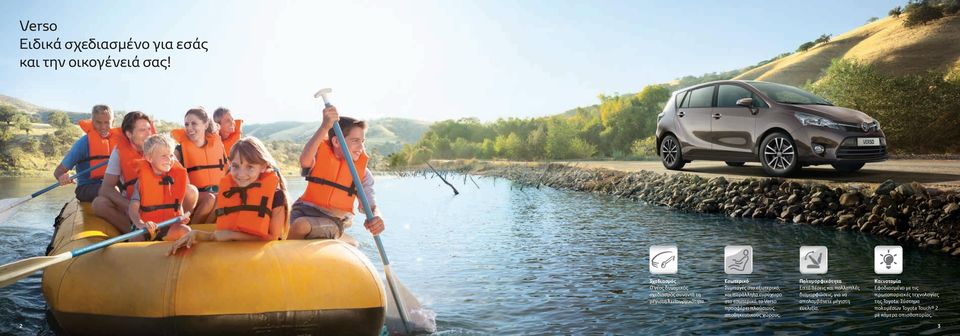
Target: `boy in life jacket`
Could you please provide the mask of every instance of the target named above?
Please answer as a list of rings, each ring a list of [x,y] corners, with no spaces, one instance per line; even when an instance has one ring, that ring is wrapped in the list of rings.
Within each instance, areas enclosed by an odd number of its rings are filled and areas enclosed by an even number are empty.
[[[213,120],[219,127],[219,134],[224,145],[225,153],[227,154],[231,153],[232,147],[242,136],[241,129],[243,121],[239,119],[234,119],[230,110],[224,107],[218,107],[213,114]]]
[[[300,158],[302,174],[308,182],[305,192],[292,206],[289,239],[335,239],[341,237],[345,228],[349,227],[352,222],[354,205],[357,201],[356,188],[363,187],[375,217],[366,219],[365,226],[374,236],[384,231],[384,224],[375,204],[373,185],[373,175],[366,165],[368,159],[364,151],[365,130],[366,124],[362,121],[347,117],[340,117],[333,106],[323,109],[323,121],[320,127],[305,146]],[[347,148],[350,153],[363,186],[355,186],[340,144],[332,128],[334,122],[338,122],[344,134]]]
[[[97,105],[92,108],[90,120],[82,120],[78,123],[85,134],[76,141],[62,160],[53,173],[61,185],[74,183],[68,172],[75,167],[79,171],[87,169],[91,166],[106,161],[116,146],[110,139],[119,134],[120,128],[112,128],[113,116],[112,112],[107,105]],[[88,173],[82,174],[77,177],[75,193],[77,199],[82,202],[92,202],[98,195],[106,167],[100,167]]]
[[[180,247],[190,248],[196,241],[254,241],[258,240],[269,241],[283,239],[288,227],[289,198],[286,193],[286,182],[277,169],[275,161],[262,143],[257,138],[247,137],[238,141],[234,146],[229,157],[230,167],[228,175],[222,178],[219,184],[220,190],[216,202],[216,228],[213,233],[196,230],[177,240],[168,254],[173,255]]]
[[[178,143],[175,151],[177,158],[187,170],[189,177],[190,184],[195,186],[199,192],[197,204],[193,212],[192,224],[210,222],[218,188],[218,183],[225,174],[227,161],[222,141],[215,130],[215,126],[205,110],[201,107],[188,110],[184,118],[184,128],[172,130],[171,135]]]
[[[138,178],[138,160],[143,159],[143,144],[148,137],[156,133],[149,116],[139,111],[134,111],[126,114],[122,122],[120,132],[110,140],[117,145],[110,155],[99,193],[92,203],[92,209],[94,214],[108,221],[121,233],[126,233],[130,231],[131,223],[128,213],[129,207],[129,199],[134,191],[134,186]],[[188,185],[183,205],[187,211],[191,211],[196,204],[197,192],[195,187]]]
[[[176,161],[174,154],[173,140],[164,135],[156,134],[147,138],[143,145],[143,160],[137,160],[137,169],[138,177],[134,187],[134,191],[130,199],[128,212],[130,220],[133,224],[130,230],[146,228],[149,235],[131,238],[131,241],[152,240],[175,240],[187,234],[192,230],[185,224],[189,223],[189,216],[184,216],[181,222],[170,226],[157,232],[157,223],[179,216],[183,216],[184,212],[182,204],[187,191],[188,183],[187,170]]]

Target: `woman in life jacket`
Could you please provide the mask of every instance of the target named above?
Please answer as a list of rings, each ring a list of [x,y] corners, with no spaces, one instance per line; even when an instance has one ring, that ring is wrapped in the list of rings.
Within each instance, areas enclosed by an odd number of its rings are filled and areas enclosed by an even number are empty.
[[[261,141],[252,137],[245,137],[235,144],[229,156],[230,167],[229,172],[221,181],[215,209],[216,219],[216,227],[215,232],[193,231],[177,240],[171,248],[169,254],[173,254],[181,247],[189,248],[198,241],[271,241],[285,238],[288,229],[289,199],[286,190],[286,183],[276,166],[276,162]]]
[[[186,169],[177,162],[173,154],[173,140],[164,135],[153,135],[144,140],[143,151],[143,159],[136,160],[138,177],[130,201],[128,214],[133,225],[130,230],[146,228],[149,235],[134,237],[130,241],[155,240],[176,240],[192,230],[185,224],[189,223],[189,215],[183,217],[183,221],[165,228],[157,233],[156,224],[174,217],[184,215],[183,204],[188,187],[188,181]]]
[[[178,159],[187,170],[189,177],[189,183],[195,186],[199,192],[198,201],[191,224],[210,222],[212,212],[218,189],[218,184],[225,173],[227,164],[223,144],[215,129],[215,125],[201,106],[187,111],[184,118],[184,128],[172,130],[170,135],[179,143],[175,150]]]
[[[227,108],[223,107],[218,107],[213,114],[214,123],[218,124],[219,128],[219,134],[224,145],[225,153],[228,154],[232,151],[232,146],[243,136],[241,131],[243,120],[233,118],[231,111]]]

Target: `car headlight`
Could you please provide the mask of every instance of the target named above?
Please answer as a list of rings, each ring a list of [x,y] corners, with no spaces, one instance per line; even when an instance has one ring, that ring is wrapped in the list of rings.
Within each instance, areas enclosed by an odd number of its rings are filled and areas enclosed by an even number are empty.
[[[836,129],[839,130],[843,130],[842,125],[841,125],[834,121],[829,119],[801,112],[795,112],[795,117],[799,120],[801,124],[805,126],[809,125],[814,126],[818,126]]]

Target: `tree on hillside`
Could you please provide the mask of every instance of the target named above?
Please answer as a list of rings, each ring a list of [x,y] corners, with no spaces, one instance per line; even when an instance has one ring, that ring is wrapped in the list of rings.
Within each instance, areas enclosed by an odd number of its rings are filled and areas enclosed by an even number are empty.
[[[888,15],[893,17],[898,18],[903,12],[902,8],[899,6],[897,6],[889,11],[888,14]]]
[[[797,52],[803,52],[808,50],[817,44],[811,41],[810,42],[806,42],[802,44],[798,47]]]
[[[911,27],[925,24],[929,22],[934,21],[943,17],[943,14],[940,8],[936,7],[925,0],[914,2],[910,2],[903,11],[907,13],[907,17],[903,24],[906,27]]]
[[[823,34],[815,40],[814,39],[814,43],[822,43],[829,42],[831,38],[831,34]]]
[[[14,122],[14,118],[19,111],[14,107],[9,105],[0,105],[0,122],[4,123],[6,126],[10,126]]]
[[[14,117],[14,126],[29,135],[32,128],[32,126],[30,121],[30,117],[25,114],[19,111]]]
[[[59,130],[66,129],[72,125],[72,121],[66,113],[58,111],[59,112],[52,112],[48,118],[48,123],[52,126]]]

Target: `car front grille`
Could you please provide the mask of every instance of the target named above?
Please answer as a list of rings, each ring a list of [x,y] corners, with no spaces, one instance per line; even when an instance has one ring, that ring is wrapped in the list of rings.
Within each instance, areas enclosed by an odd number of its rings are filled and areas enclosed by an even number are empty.
[[[867,133],[879,130],[879,124],[875,121],[870,123],[855,124],[837,123],[845,130],[850,132]]]
[[[836,157],[839,159],[881,159],[887,156],[886,146],[873,146],[865,147],[847,146],[843,146],[837,149]]]

